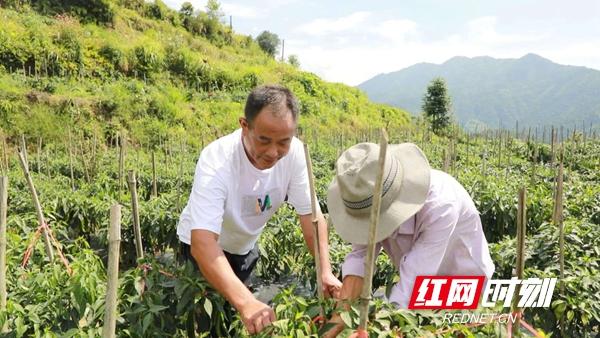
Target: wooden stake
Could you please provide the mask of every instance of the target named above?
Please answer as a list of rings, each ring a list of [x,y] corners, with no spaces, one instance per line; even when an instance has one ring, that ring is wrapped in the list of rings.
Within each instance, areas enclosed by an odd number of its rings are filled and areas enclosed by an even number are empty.
[[[111,338],[115,337],[117,310],[117,302],[119,258],[121,235],[121,207],[118,203],[111,206],[110,213],[109,244],[109,253],[107,274],[108,276],[108,282],[106,296],[104,323],[102,334],[102,338]]]
[[[153,175],[152,192],[151,196],[152,198],[156,198],[158,194],[157,191],[157,175],[156,170],[155,153],[153,150],[151,154],[152,162],[152,171]]]
[[[86,182],[90,183],[91,182],[88,165],[85,154],[87,153],[87,149],[86,144],[83,133],[80,134],[81,138],[79,144],[79,148],[81,157],[82,165],[84,170],[84,174],[86,179]]]
[[[561,291],[562,291],[564,287],[563,283],[564,273],[564,233],[563,210],[563,178],[564,168],[561,160],[559,167],[557,178],[557,182],[555,196],[554,210],[554,214],[553,223],[559,227],[559,261],[560,269]]]
[[[381,134],[378,170],[375,183],[373,198],[373,203],[371,210],[369,233],[365,265],[365,273],[359,308],[360,312],[359,331],[362,329],[366,331],[367,325],[369,302],[371,299],[371,291],[374,266],[376,239],[375,238],[379,219],[381,200],[381,196],[383,181],[383,174],[388,142],[388,136],[385,129],[381,129]]]
[[[40,137],[38,138],[37,157],[36,163],[37,165],[37,172],[41,174],[41,170],[42,154],[42,138]]]
[[[554,164],[555,158],[555,147],[557,135],[556,131],[554,127],[552,127],[551,133],[552,131],[551,138],[551,166],[555,165]]]
[[[319,243],[320,243],[320,238],[318,228],[318,221],[316,195],[312,165],[308,145],[304,142],[304,147],[305,159],[308,172],[309,184],[311,199],[312,224],[313,226],[313,236],[314,240],[313,243],[314,248],[317,283],[317,292],[320,302],[324,299],[322,280],[321,279],[321,255]],[[324,309],[321,305],[320,311],[322,317],[324,314]]]
[[[4,311],[6,308],[7,299],[6,276],[6,253],[7,237],[6,233],[7,221],[7,212],[8,190],[8,176],[0,176],[0,311]]]
[[[123,135],[119,134],[119,166],[118,170],[119,170],[118,174],[119,178],[119,199],[123,198],[122,197],[122,191],[124,176],[124,168],[125,146],[125,138]]]
[[[75,189],[75,184],[73,166],[73,162],[72,143],[72,135],[70,129],[69,131],[69,142],[68,147],[69,155],[70,173],[71,185],[73,192]]]
[[[26,142],[24,134],[21,134],[20,143],[20,152],[22,152],[25,162],[27,165],[28,168],[29,166],[28,157],[26,145]]]
[[[449,151],[445,148],[444,147],[442,155],[443,159],[443,166],[442,170],[447,173],[449,172],[450,162],[450,158]]]
[[[516,269],[517,279],[522,280],[523,276],[525,257],[525,249],[526,227],[526,188],[519,189],[517,219],[517,242]],[[512,334],[516,335],[520,326],[520,315],[518,315],[512,329],[513,330]],[[521,312],[523,311],[517,308],[519,297],[514,297],[512,307],[512,313]],[[520,291],[520,284],[516,286],[515,295],[518,295]]]
[[[139,218],[138,200],[136,184],[137,184],[135,172],[133,170],[129,170],[128,175],[128,179],[129,187],[131,194],[132,213],[134,233],[137,259],[144,258],[143,251],[141,234]]]
[[[36,211],[39,225],[43,227],[42,232],[47,255],[50,261],[54,261],[54,254],[52,246],[45,226],[46,222],[43,213],[36,190],[32,179],[30,174],[28,165],[23,155],[20,151],[18,154],[23,172],[29,187],[30,191]]]
[[[7,157],[8,150],[6,142],[6,139],[4,135],[2,135],[2,155],[3,171],[7,176],[9,171],[8,160],[8,155]]]

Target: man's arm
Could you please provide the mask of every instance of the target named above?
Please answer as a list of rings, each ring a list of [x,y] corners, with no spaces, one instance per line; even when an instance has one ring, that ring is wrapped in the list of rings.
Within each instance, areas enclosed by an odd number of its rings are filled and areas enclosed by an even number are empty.
[[[238,310],[245,326],[250,334],[258,333],[265,327],[275,320],[275,315],[272,309],[265,304],[257,300],[244,284],[238,278],[233,271],[222,250],[217,241],[219,236],[209,230],[191,230],[191,253],[198,265],[205,279]]]
[[[329,255],[328,235],[327,224],[322,214],[318,212],[317,220],[318,224],[319,243],[318,243],[320,254],[321,279],[323,283],[324,293],[327,296],[336,296],[341,286],[340,281],[333,275],[330,262]],[[299,215],[299,218],[302,229],[303,235],[309,251],[315,257],[314,248],[314,233],[312,221],[312,214],[308,214],[306,215]]]

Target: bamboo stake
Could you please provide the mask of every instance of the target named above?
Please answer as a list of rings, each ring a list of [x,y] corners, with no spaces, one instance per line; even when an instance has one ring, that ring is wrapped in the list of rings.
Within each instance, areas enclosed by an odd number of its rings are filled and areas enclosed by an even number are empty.
[[[104,323],[102,334],[102,338],[111,338],[115,337],[117,309],[118,272],[119,268],[119,256],[121,236],[121,207],[118,203],[111,206],[110,213],[109,246],[109,253],[107,275],[108,273],[108,282],[106,296]]]
[[[554,164],[555,158],[555,147],[557,135],[556,136],[556,131],[553,126],[551,132],[551,166],[555,165]]]
[[[138,200],[136,184],[136,176],[134,170],[129,170],[128,175],[128,179],[129,187],[131,194],[132,213],[133,221],[134,233],[137,259],[144,258],[142,243],[139,218]]]
[[[563,204],[563,179],[564,169],[562,159],[559,164],[559,168],[557,178],[557,182],[555,195],[554,212],[553,223],[559,227],[559,261],[560,269],[561,287],[561,291],[564,291],[563,279],[564,277],[564,239]]]
[[[97,171],[98,158],[97,153],[97,135],[95,131],[93,134],[93,139],[92,158],[91,156],[92,164],[92,176],[96,177]]]
[[[6,252],[7,238],[6,236],[7,218],[8,184],[8,176],[1,176],[0,179],[0,311],[4,311],[6,308],[7,299],[6,278]]]
[[[181,152],[179,162],[179,167],[177,181],[177,189],[178,193],[177,202],[177,209],[175,210],[181,211],[180,207],[181,207],[182,185],[183,176],[184,170],[184,163],[186,151],[185,146],[183,142],[182,141],[180,145],[181,149]]]
[[[37,155],[37,159],[36,163],[37,167],[37,172],[40,173],[41,173],[41,169],[42,153],[42,139],[40,136],[38,139]]]
[[[23,154],[20,151],[18,154],[23,172],[28,184],[36,211],[39,225],[43,227],[42,232],[47,255],[48,255],[50,261],[54,261],[54,254],[52,246],[45,226],[46,222],[43,213],[36,190],[32,179],[29,170],[28,166]]]
[[[50,151],[47,147],[46,151],[43,152],[45,160],[46,165],[45,166],[46,172],[46,176],[50,179],[52,178],[50,172],[50,165],[51,167],[50,160],[50,154],[49,156]]]
[[[360,312],[359,331],[366,331],[367,325],[369,302],[371,299],[371,292],[375,253],[375,247],[376,243],[375,238],[379,219],[381,200],[381,196],[383,181],[383,174],[388,142],[388,136],[385,129],[381,129],[381,134],[378,170],[375,183],[373,198],[373,204],[371,210],[369,232],[369,237],[367,247],[367,252],[365,264],[365,273],[359,308]]]
[[[124,176],[124,168],[125,146],[125,138],[124,136],[119,134],[119,166],[118,170],[119,182],[119,199],[123,198],[122,197],[122,191]]]
[[[73,162],[72,143],[72,135],[70,129],[69,131],[69,143],[68,148],[69,154],[70,174],[71,185],[73,192],[75,189],[75,184],[73,166]]]
[[[24,134],[21,134],[20,143],[20,150],[23,154],[24,159],[27,166],[27,168],[29,164],[25,138]]]
[[[9,169],[8,164],[8,159],[7,154],[8,150],[7,148],[6,139],[4,135],[2,135],[2,159],[1,163],[3,163],[3,171],[7,176],[8,174]]]
[[[91,182],[90,177],[88,165],[85,155],[87,153],[87,149],[85,140],[83,134],[79,134],[81,135],[81,139],[79,143],[79,147],[81,158],[82,163],[86,180],[86,182],[90,183]]]
[[[313,242],[316,268],[318,295],[320,302],[324,299],[323,287],[321,277],[321,255],[319,243],[320,243],[320,238],[318,228],[318,222],[316,194],[312,165],[308,145],[304,142],[304,147],[305,159],[308,172],[310,193],[311,193],[311,207],[313,231],[313,236],[314,240]],[[322,317],[324,314],[324,309],[322,305],[320,309]]]
[[[442,153],[443,161],[443,166],[442,170],[447,173],[448,173],[450,165],[450,161],[449,159],[450,157],[446,148],[444,148]]]
[[[518,201],[517,222],[517,238],[516,273],[519,280],[523,280],[523,276],[525,257],[525,248],[526,226],[526,188],[522,187],[519,191]],[[512,328],[512,334],[516,335],[520,326],[520,317],[522,310],[517,308],[519,297],[513,298],[512,311],[513,313],[518,312],[514,325]],[[516,286],[515,295],[520,294],[520,284]]]
[[[152,162],[152,169],[153,177],[152,188],[152,192],[151,196],[152,198],[156,198],[158,194],[157,191],[157,177],[156,170],[155,153],[153,150],[151,154]]]

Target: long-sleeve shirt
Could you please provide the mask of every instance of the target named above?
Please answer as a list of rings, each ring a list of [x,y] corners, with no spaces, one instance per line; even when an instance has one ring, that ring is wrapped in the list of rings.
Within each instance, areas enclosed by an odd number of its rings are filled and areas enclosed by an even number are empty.
[[[452,176],[432,168],[429,191],[424,206],[412,217],[400,225],[396,231],[376,245],[376,254],[383,248],[399,272],[400,280],[392,289],[388,300],[401,308],[407,308],[416,276],[421,275],[485,275],[488,280],[494,272],[494,266],[489,253],[488,244],[484,235],[479,214],[471,198],[464,188]],[[363,277],[365,268],[366,245],[353,245],[351,253],[347,255],[342,268],[343,277],[350,275]]]

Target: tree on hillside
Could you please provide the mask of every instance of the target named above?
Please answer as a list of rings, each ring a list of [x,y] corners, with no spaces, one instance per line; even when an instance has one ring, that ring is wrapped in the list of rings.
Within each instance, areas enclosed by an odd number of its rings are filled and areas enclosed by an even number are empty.
[[[194,9],[192,4],[189,2],[184,2],[181,6],[181,7],[179,11],[180,15],[184,16],[185,17],[192,17],[194,13]]]
[[[277,34],[268,31],[264,31],[259,35],[257,36],[256,40],[262,50],[264,51],[272,57],[274,57],[277,51],[277,49],[280,43],[280,40]]]
[[[220,21],[220,20],[224,15],[221,9],[221,7],[220,3],[216,0],[208,0],[206,7],[209,19],[216,21]]]
[[[290,55],[288,58],[288,63],[293,66],[293,67],[298,68],[300,67],[300,63],[299,59],[297,55]]]
[[[431,125],[432,129],[436,134],[438,133],[450,124],[450,116],[451,100],[448,94],[445,80],[442,78],[436,78],[431,81],[423,98],[423,103],[422,108]]]

